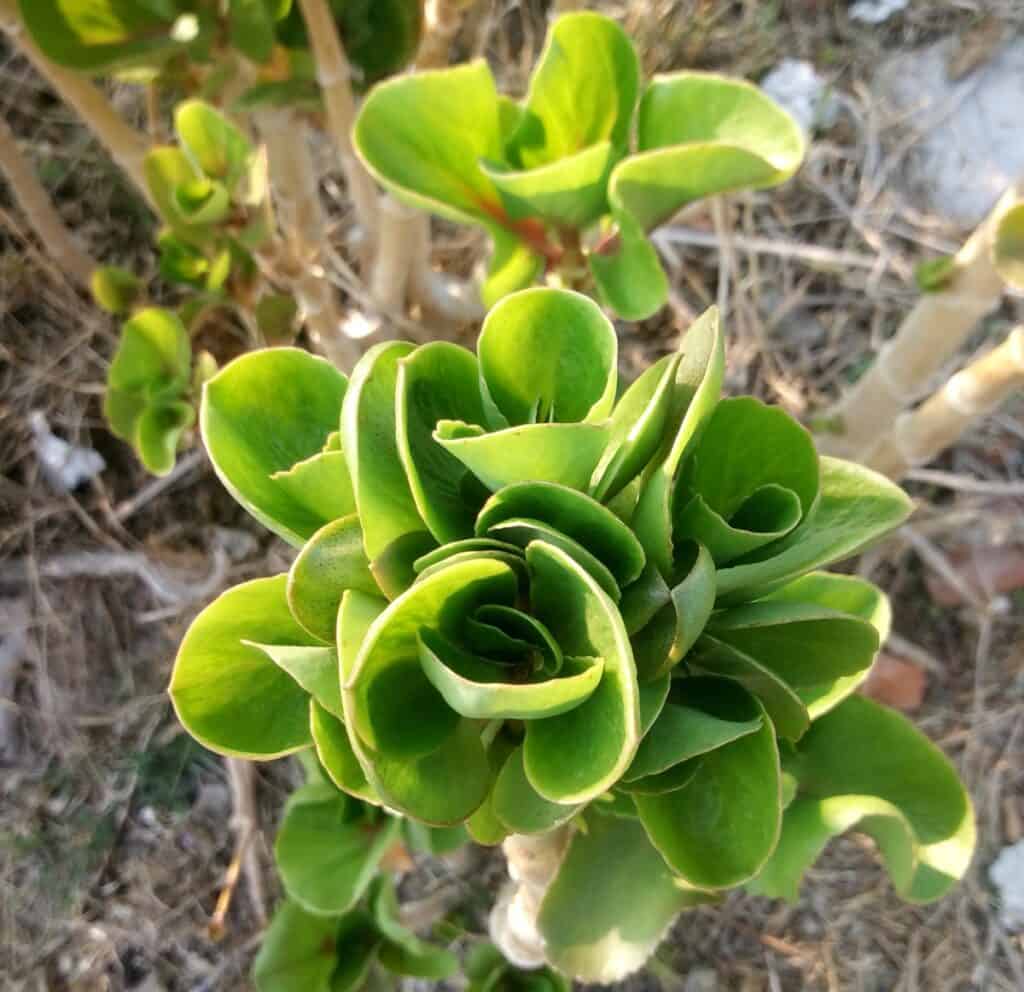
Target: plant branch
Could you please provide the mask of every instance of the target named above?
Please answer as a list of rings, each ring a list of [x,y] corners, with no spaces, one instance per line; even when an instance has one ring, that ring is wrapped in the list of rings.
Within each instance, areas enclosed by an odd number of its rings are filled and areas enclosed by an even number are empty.
[[[891,340],[884,345],[870,369],[850,388],[826,418],[840,423],[842,433],[836,438],[821,437],[821,449],[860,459],[890,428],[894,420],[925,388],[929,380],[963,343],[979,320],[999,304],[1005,286],[991,261],[991,246],[996,224],[1005,210],[1024,195],[1024,179],[1009,189],[956,255],[952,278],[946,287],[922,295]]]
[[[337,150],[359,224],[365,234],[371,258],[377,234],[378,212],[378,197],[376,184],[355,154],[352,146],[351,133],[355,118],[355,103],[350,84],[351,70],[339,37],[337,29],[326,0],[298,0],[306,25],[311,47],[316,62],[318,80],[324,94],[329,128]]]
[[[285,110],[268,111],[258,114],[257,125],[267,150],[269,173],[277,205],[277,214],[283,236],[283,251],[275,261],[274,273],[289,284],[297,300],[313,346],[342,369],[351,369],[358,357],[358,348],[343,332],[333,289],[323,270],[324,218],[309,148],[306,126],[293,111]]]
[[[416,59],[416,68],[421,69],[439,68],[448,65],[451,45],[461,26],[463,14],[473,0],[427,0],[424,10],[424,29],[423,36]]]
[[[9,183],[15,199],[42,243],[62,271],[68,275],[82,288],[88,289],[91,275],[96,266],[95,262],[79,244],[63,222],[29,162],[19,152],[15,137],[5,120],[0,117],[0,171]]]
[[[953,376],[946,384],[917,409],[903,414],[896,420],[890,433],[867,453],[866,464],[895,480],[903,478],[910,469],[930,461],[957,441],[972,424],[996,408],[1015,390],[1024,387],[1024,324],[1015,328],[1003,343]]]
[[[83,77],[48,60],[34,43],[19,20],[12,0],[0,0],[0,26],[14,44],[47,80],[61,98],[69,104],[94,134],[116,163],[129,177],[150,203],[143,171],[143,160],[150,146],[145,136],[122,120],[101,90]]]

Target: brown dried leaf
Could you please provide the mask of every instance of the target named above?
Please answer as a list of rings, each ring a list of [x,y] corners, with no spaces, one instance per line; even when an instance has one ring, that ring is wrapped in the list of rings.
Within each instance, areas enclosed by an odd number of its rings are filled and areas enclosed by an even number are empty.
[[[927,674],[922,668],[895,656],[881,652],[876,659],[870,673],[861,690],[864,695],[884,704],[905,712],[912,712],[921,705],[927,686]]]

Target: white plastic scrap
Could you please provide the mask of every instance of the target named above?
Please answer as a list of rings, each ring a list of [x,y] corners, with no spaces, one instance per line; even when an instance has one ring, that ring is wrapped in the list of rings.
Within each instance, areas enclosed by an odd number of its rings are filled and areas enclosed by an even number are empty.
[[[807,134],[817,128],[828,128],[834,124],[839,112],[839,102],[829,88],[829,84],[817,72],[813,65],[807,61],[786,58],[782,61],[762,79],[760,85],[763,91],[787,110],[798,122]]]
[[[892,16],[905,10],[909,4],[909,0],[860,0],[852,5],[849,12],[851,19],[873,25],[881,24]]]
[[[53,434],[43,412],[35,411],[30,415],[29,424],[33,434],[35,451],[44,477],[52,488],[63,493],[71,492],[83,483],[96,477],[107,465],[99,453],[90,448],[74,445]]]
[[[1000,898],[1000,921],[1007,930],[1013,932],[1024,929],[1024,839],[1004,848],[988,870],[989,878],[997,890]]]

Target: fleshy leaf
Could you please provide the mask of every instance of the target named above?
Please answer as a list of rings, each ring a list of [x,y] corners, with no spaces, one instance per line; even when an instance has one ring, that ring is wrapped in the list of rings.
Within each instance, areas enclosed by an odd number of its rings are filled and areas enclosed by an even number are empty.
[[[285,597],[286,575],[243,583],[224,593],[199,614],[184,637],[175,662],[169,690],[179,720],[197,740],[219,753],[254,758],[274,758],[310,745],[308,694],[261,650],[244,642],[286,646],[318,644],[293,620]]]
[[[552,802],[539,795],[526,777],[523,760],[523,749],[520,745],[510,754],[496,779],[490,801],[495,815],[510,832],[518,834],[544,833],[572,819],[581,807]]]
[[[781,816],[781,801],[779,757],[773,729],[756,700],[735,693],[708,693],[702,700],[702,707],[710,714],[741,723],[762,718],[762,726],[696,758],[696,772],[682,788],[662,795],[634,795],[634,799],[646,832],[671,868],[690,886],[711,890],[733,887],[753,877],[766,862],[778,840]]]
[[[641,968],[667,932],[676,915],[684,908],[708,900],[705,894],[685,891],[674,879],[637,820],[612,816],[588,815],[586,831],[576,831],[557,874],[542,901],[538,921],[548,958],[558,969],[582,981],[604,984],[619,981]]]
[[[802,873],[829,837],[859,823],[858,828],[876,838],[901,896],[913,902],[928,902],[939,898],[966,873],[974,850],[975,826],[970,800],[953,767],[938,748],[901,715],[860,696],[851,696],[816,722],[798,746],[796,757],[786,766],[797,778],[799,793],[792,807],[768,881],[760,880],[760,890],[782,895],[793,892]],[[878,801],[895,809],[885,809]]]
[[[810,509],[817,496],[819,481],[818,457],[809,433],[781,409],[767,406],[748,396],[718,402],[692,455],[682,481],[683,489],[675,495],[674,539],[692,537],[705,545],[720,566],[775,540],[792,530]]]
[[[360,621],[351,622],[357,610],[369,616],[367,597],[352,591],[346,592],[338,619],[343,673],[348,672],[343,688],[346,722],[356,750],[372,784],[388,804],[426,822],[441,825],[463,821],[482,803],[493,777],[479,735],[479,725],[452,712],[424,674],[418,660],[418,639],[421,628],[433,627],[449,638],[457,633],[455,625],[482,604],[496,602],[511,605],[517,585],[514,571],[504,563],[481,558],[450,564],[438,573],[422,578],[377,617],[358,640]],[[346,661],[348,650],[358,651],[350,668]],[[410,712],[416,713],[416,722],[407,719]]]
[[[174,466],[179,443],[183,434],[195,422],[195,411],[190,403],[180,401],[153,404],[144,409],[137,422],[135,445],[143,465],[152,473],[159,476],[166,475]]]
[[[187,100],[177,106],[175,113],[175,129],[185,151],[192,162],[207,178],[217,180],[231,192],[246,172],[252,149],[244,135],[226,117],[213,107],[200,100]]]
[[[609,426],[611,436],[600,463],[595,470],[589,493],[600,502],[608,502],[642,470],[658,451],[673,399],[673,386],[679,355],[667,355],[647,369],[626,391],[616,405]]]
[[[644,552],[631,530],[607,508],[578,491],[554,484],[538,483],[524,483],[504,488],[489,499],[477,517],[476,532],[482,537],[498,525],[513,518],[540,521],[581,545],[607,568],[620,586],[627,585],[639,576],[645,564]]]
[[[145,308],[124,323],[119,344],[108,373],[108,385],[113,390],[142,392],[149,398],[164,394],[173,396],[188,384],[191,361],[191,347],[188,333],[176,315],[170,311],[158,308]]]
[[[447,342],[434,342],[420,347],[407,357],[399,360],[395,398],[395,426],[398,450],[417,509],[433,535],[442,543],[470,536],[473,532],[473,520],[486,495],[482,485],[467,471],[459,460],[434,439],[435,428],[441,420],[462,420],[472,423],[483,423],[484,413],[479,391],[477,359],[470,351]]]
[[[532,284],[544,270],[545,264],[544,258],[519,237],[497,225],[490,225],[493,244],[485,278],[480,289],[481,301],[485,307],[490,308],[499,302],[503,297],[524,289]]]
[[[256,63],[265,63],[269,61],[275,44],[274,20],[266,0],[229,0],[229,24],[231,45],[239,51],[248,59]]]
[[[631,648],[618,611],[594,579],[566,553],[540,541],[527,547],[527,560],[531,573],[531,611],[551,631],[567,656],[603,658],[604,666],[601,683],[583,704],[559,716],[527,722],[523,764],[530,784],[542,797],[558,803],[585,803],[613,785],[632,759],[639,742],[640,718],[637,681]],[[565,761],[571,753],[575,760]]]
[[[761,715],[743,713],[743,700],[733,709],[721,705],[718,697],[727,701],[741,691],[729,680],[697,677],[673,681],[669,696],[658,718],[645,736],[630,767],[623,776],[623,782],[630,782],[656,774],[757,731],[765,723]]]
[[[456,222],[487,223],[501,207],[498,192],[479,166],[481,159],[497,162],[503,161],[497,94],[489,67],[482,59],[458,67],[397,77],[374,87],[362,105],[352,136],[357,154],[378,181],[404,201]]]
[[[237,501],[264,525],[290,543],[299,547],[326,523],[351,511],[342,498],[334,516],[315,511],[292,494],[288,482],[272,479],[273,474],[291,469],[295,464],[320,453],[329,435],[336,430],[347,380],[331,363],[298,349],[280,348],[252,352],[229,363],[205,385],[200,416],[201,433],[218,476]]]
[[[357,363],[342,407],[341,432],[359,512],[367,555],[371,562],[396,540],[406,534],[424,530],[399,455],[396,438],[395,401],[399,361],[414,351],[411,344],[394,341],[373,346]]]
[[[353,514],[333,521],[316,532],[305,545],[293,563],[289,573],[287,593],[289,605],[297,621],[312,635],[328,643],[333,642],[337,625],[337,615],[344,591],[353,588],[374,596],[380,592],[371,572],[363,545],[363,538],[358,516]]]
[[[888,599],[882,591],[869,582],[854,576],[822,572],[812,572],[782,587],[764,600],[798,603],[810,603],[857,617],[871,624],[878,633],[879,645],[884,644],[891,626],[891,609]],[[869,674],[870,667],[854,673],[816,684],[799,686],[796,691],[806,706],[811,720],[817,719],[856,690]]]
[[[337,916],[354,907],[376,873],[380,859],[397,838],[400,822],[397,817],[384,816],[376,823],[366,822],[363,805],[328,784],[309,784],[297,790],[288,800],[274,846],[275,859],[288,896],[308,911],[325,916]]]
[[[379,805],[380,800],[375,791],[370,785],[353,749],[343,722],[318,703],[315,698],[310,698],[310,727],[317,756],[329,779],[342,791],[372,804]]]
[[[502,681],[502,675],[508,676],[508,672],[457,647],[429,630],[420,632],[420,660],[427,677],[452,709],[464,717],[487,720],[498,719],[533,720],[556,716],[580,705],[593,693],[601,679],[603,668],[600,658],[567,658],[559,676],[554,678],[542,677],[524,682]]]
[[[90,277],[90,290],[95,301],[103,309],[112,314],[121,314],[129,312],[144,293],[144,286],[141,280],[131,272],[118,266],[96,266]]]
[[[450,977],[458,968],[458,959],[448,950],[434,946],[421,940],[401,922],[399,905],[393,883],[383,876],[378,882],[371,899],[375,922],[385,941],[380,950],[380,961],[383,966],[395,974],[429,979],[440,980]]]
[[[287,901],[278,908],[262,941],[253,966],[253,978],[257,992],[335,992],[330,979],[337,965],[337,939],[339,931],[339,919],[310,914],[293,901]],[[372,944],[367,953],[373,954]]]
[[[454,421],[441,421],[434,436],[438,443],[458,459],[490,490],[495,491],[509,485],[528,481],[551,482],[581,490],[585,489],[607,443],[608,433],[605,425],[578,423],[548,423],[528,424],[488,433],[481,428]]]
[[[324,645],[307,646],[263,644],[245,639],[244,644],[261,650],[324,708],[339,719],[343,717],[340,689],[340,681],[338,657],[335,649]]]
[[[800,526],[779,541],[761,548],[742,562],[719,570],[717,578],[719,605],[759,598],[802,574],[853,555],[902,522],[913,509],[912,502],[902,489],[875,472],[850,462],[823,456],[820,460],[821,476],[819,501]]]
[[[483,323],[478,343],[480,373],[487,395],[505,420],[513,426],[540,422],[599,422],[609,416],[616,392],[617,337],[609,321],[593,301],[577,293],[541,287],[518,292],[495,305]]]

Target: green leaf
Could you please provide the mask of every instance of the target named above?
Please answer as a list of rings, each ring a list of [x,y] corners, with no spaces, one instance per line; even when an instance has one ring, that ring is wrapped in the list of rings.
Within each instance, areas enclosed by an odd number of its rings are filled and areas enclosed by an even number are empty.
[[[101,308],[112,314],[123,314],[129,312],[144,294],[144,285],[140,279],[125,269],[115,266],[97,266],[90,275],[90,289],[94,299]]]
[[[1024,203],[1019,203],[1012,206],[1001,215],[998,221],[992,246],[993,263],[1002,278],[1011,285],[1019,289],[1024,287]]]
[[[290,568],[287,592],[289,606],[296,620],[312,635],[328,643],[334,642],[338,612],[344,591],[353,588],[373,596],[381,593],[372,575],[363,547],[363,538],[358,516],[354,514],[331,522],[315,533],[304,546]]]
[[[529,782],[525,772],[522,747],[520,745],[509,755],[496,779],[490,800],[494,814],[510,832],[518,834],[535,834],[550,831],[572,819],[580,809],[580,805],[555,803],[540,796]]]
[[[439,421],[434,439],[460,461],[489,489],[494,491],[516,483],[532,481],[557,483],[574,489],[585,490],[607,443],[608,431],[604,425],[580,423],[549,423],[527,424],[489,433],[477,426],[455,421]]]
[[[709,634],[752,658],[787,684],[795,689],[832,681],[839,677],[863,673],[870,667],[879,645],[877,629],[864,620],[807,602],[762,601],[721,611],[712,618],[708,626]]]
[[[857,617],[871,624],[877,632],[880,646],[887,639],[891,624],[891,608],[887,597],[874,584],[853,576],[819,572],[812,572],[782,587],[767,597],[764,601],[779,601],[797,603],[810,603]],[[815,720],[839,703],[859,687],[869,674],[870,667],[853,673],[818,683],[798,686],[797,693],[806,706],[811,720]]]
[[[455,714],[425,676],[418,660],[418,637],[424,627],[432,628],[449,638],[457,636],[460,621],[484,603],[512,604],[517,585],[514,571],[506,564],[483,558],[451,564],[435,574],[421,578],[377,617],[360,641],[352,640],[360,625],[346,622],[346,603],[351,603],[348,613],[361,609],[368,612],[367,598],[350,590],[344,597],[339,618],[343,673],[349,672],[343,685],[346,725],[368,777],[386,803],[430,824],[444,825],[463,821],[483,802],[493,777],[479,735],[480,725]],[[348,670],[345,658],[348,644],[358,652]],[[416,712],[416,721],[407,719],[410,712]]]
[[[275,858],[282,881],[290,898],[312,913],[328,916],[340,915],[355,906],[376,873],[381,858],[398,837],[400,819],[386,815],[378,823],[367,822],[362,804],[327,784],[312,784],[301,787],[288,800],[274,846]]]
[[[320,646],[274,645],[245,640],[244,644],[260,649],[276,664],[295,679],[296,683],[301,687],[329,712],[340,719],[343,715],[340,693],[340,681],[338,657],[334,647]]]
[[[660,855],[651,845],[639,821],[609,816],[589,815],[585,831],[575,832],[558,872],[541,903],[538,921],[549,961],[560,970],[584,982],[609,983],[619,981],[641,968],[666,934],[678,911],[707,899],[701,894],[685,892],[674,880]]]
[[[604,141],[622,149],[628,142],[639,86],[639,68],[637,58],[629,38],[613,20],[600,14],[584,12],[561,16],[552,27],[531,79],[522,122],[511,138],[509,151],[513,162],[529,170],[561,160]]]
[[[717,578],[719,605],[758,598],[809,571],[853,555],[904,521],[913,509],[912,502],[901,489],[879,474],[855,464],[822,455],[820,459],[821,483],[819,501],[798,528],[779,541],[760,549],[743,562],[719,570]]]
[[[380,805],[379,796],[369,783],[353,749],[343,722],[318,703],[315,698],[310,698],[310,727],[317,756],[329,779],[342,791],[374,805]]]
[[[617,338],[611,324],[594,302],[579,294],[550,288],[533,288],[508,297],[495,306],[484,321],[478,343],[480,375],[487,395],[503,418],[511,425],[556,422],[600,422],[610,414],[616,391]]]
[[[491,225],[489,229],[491,233],[493,244],[485,278],[480,289],[481,302],[488,310],[504,297],[529,286],[544,272],[545,261],[523,240],[499,226]]]
[[[231,208],[229,195],[226,187],[221,183],[204,177],[192,180],[175,188],[173,195],[173,206],[177,214],[186,225],[194,225],[218,224],[226,218]]]
[[[393,542],[404,535],[424,530],[399,454],[396,438],[395,395],[398,377],[398,362],[413,351],[413,346],[404,342],[389,342],[373,346],[355,366],[342,409],[341,426],[343,446],[346,451],[368,558],[373,561]]]
[[[329,520],[351,513],[351,508],[340,498],[336,512],[328,514],[311,509],[305,500],[299,500],[289,480],[272,478],[277,472],[286,472],[297,463],[320,453],[328,436],[336,430],[347,379],[328,362],[298,349],[282,348],[254,352],[233,360],[205,385],[199,420],[203,438],[219,478],[239,503],[261,523],[293,545],[300,546]],[[323,493],[313,494],[319,500]]]
[[[637,122],[638,153],[619,162],[609,179],[609,202],[620,231],[602,251],[591,256],[591,266],[601,291],[623,316],[635,320],[651,315],[664,301],[668,286],[653,248],[645,239],[646,232],[664,222],[685,205],[703,197],[744,188],[765,188],[786,181],[799,167],[806,149],[802,129],[786,112],[750,83],[708,73],[686,71],[655,77],[641,98]]]
[[[18,0],[20,15],[29,34],[47,58],[60,65],[80,71],[97,74],[120,68],[158,62],[179,47],[170,35],[174,18],[148,4],[121,0]]]
[[[473,520],[486,495],[481,484],[468,473],[459,460],[434,439],[434,431],[440,421],[453,419],[482,424],[484,415],[478,384],[477,358],[465,349],[447,342],[434,342],[418,348],[407,357],[399,360],[395,398],[395,426],[398,450],[417,509],[434,537],[442,543],[470,536],[473,532]]]
[[[115,390],[143,392],[147,398],[162,395],[173,396],[188,385],[191,362],[191,348],[188,333],[173,312],[159,308],[145,308],[124,323],[119,344],[108,373],[108,386]]]
[[[420,661],[426,676],[454,711],[465,717],[488,720],[497,719],[530,720],[556,716],[581,705],[594,691],[601,680],[603,665],[600,658],[567,658],[559,677],[549,678],[542,674],[526,682],[509,681],[511,673],[463,650],[428,629],[420,632]]]
[[[265,340],[271,345],[290,344],[295,337],[299,312],[298,305],[294,297],[286,293],[264,293],[257,302],[254,311],[254,316],[260,332]]]
[[[494,807],[495,791],[492,787],[488,792],[483,802],[466,821],[466,826],[472,841],[485,846],[495,846],[503,842],[510,832],[497,815]],[[493,782],[501,772],[509,756],[519,743],[510,735],[504,733],[499,729],[487,743],[487,758]]]
[[[482,59],[463,66],[393,78],[373,88],[362,105],[353,130],[353,143],[359,157],[379,182],[404,201],[456,222],[490,224],[496,213],[502,213],[498,191],[479,166],[482,159],[500,163],[503,159],[497,95],[490,69]]]
[[[794,760],[786,765],[797,777],[799,792],[787,815],[778,853],[757,885],[760,891],[774,895],[793,894],[803,873],[830,837],[854,826],[876,839],[901,897],[914,902],[930,902],[943,896],[968,870],[975,844],[975,825],[970,800],[954,769],[939,749],[902,716],[860,696],[852,696],[816,722],[798,746]]]
[[[166,281],[200,290],[206,290],[211,268],[210,262],[202,250],[194,246],[184,235],[199,235],[186,227],[180,226],[161,233],[157,239],[159,254],[159,274]]]
[[[293,620],[285,598],[286,575],[243,583],[224,593],[199,614],[184,637],[175,660],[169,691],[180,722],[197,740],[219,753],[252,758],[274,758],[310,745],[308,694],[262,650],[247,644],[314,646],[316,642]]]
[[[272,473],[270,478],[278,487],[281,494],[307,510],[313,517],[332,521],[340,517],[353,515],[356,508],[353,490],[344,453],[339,450],[329,450],[325,447],[322,451],[296,463],[291,468]]]
[[[253,979],[258,992],[334,992],[329,981],[337,963],[336,941],[339,929],[338,919],[309,914],[295,902],[287,901],[279,907],[262,941],[253,966]]]
[[[399,906],[394,886],[388,879],[381,878],[372,899],[373,910],[375,921],[385,940],[380,950],[380,963],[391,972],[401,975],[439,980],[450,977],[458,968],[459,962],[455,955],[445,949],[430,944],[421,940],[401,922]]]
[[[371,970],[383,945],[383,939],[372,917],[365,910],[355,909],[337,919],[336,966],[331,975],[329,992],[360,992],[367,988],[368,980],[372,974]]]
[[[710,691],[703,696],[700,707],[712,715],[738,724],[763,719],[762,726],[696,758],[696,772],[682,788],[662,795],[634,795],[641,820],[654,845],[677,874],[690,886],[713,891],[735,886],[754,876],[766,862],[778,840],[781,817],[781,801],[779,757],[772,726],[755,700],[738,692]]]
[[[251,61],[264,64],[270,60],[275,42],[273,17],[265,0],[229,0],[228,18],[231,45]]]
[[[200,175],[189,159],[180,148],[169,146],[158,146],[148,151],[143,161],[143,172],[146,185],[162,219],[176,229],[180,235],[183,224],[180,214],[176,207],[174,194],[176,189],[198,179]]]
[[[162,402],[147,406],[138,419],[135,438],[135,446],[143,464],[149,471],[158,476],[166,475],[174,466],[180,440],[184,432],[195,422],[195,410],[189,402]]]
[[[621,779],[627,783],[656,774],[757,731],[764,723],[763,717],[748,712],[738,686],[728,680],[696,677],[674,680],[668,698],[653,725],[643,739],[632,763]],[[728,705],[738,695],[738,704]]]
[[[480,168],[499,191],[505,211],[513,219],[532,217],[563,228],[583,229],[607,211],[607,180],[621,152],[611,142],[602,141],[565,157],[525,171],[486,162],[480,162]]]
[[[675,496],[673,540],[690,537],[706,546],[719,566],[769,544],[793,530],[810,509],[817,496],[819,483],[818,457],[809,433],[781,409],[769,407],[748,396],[723,400],[717,404],[688,463],[680,491]]]
[[[679,355],[667,355],[651,366],[627,389],[616,405],[610,421],[610,439],[591,482],[589,492],[597,500],[605,503],[612,499],[648,464],[660,447],[673,400],[673,384],[679,359]]]
[[[919,289],[925,293],[941,291],[950,285],[958,270],[958,266],[954,256],[944,256],[927,260],[920,263],[914,268],[914,279]]]
[[[245,174],[252,151],[250,144],[240,130],[216,109],[200,100],[186,100],[177,106],[175,113],[175,130],[186,154],[196,168],[207,177],[220,182],[231,192]]]
[[[527,722],[524,749],[525,773],[531,785],[543,798],[560,803],[584,803],[608,789],[620,776],[634,756],[640,736],[640,715],[636,674],[628,638],[616,607],[590,575],[565,552],[539,541],[527,547],[532,613],[552,632],[566,656],[603,658],[604,668],[600,684],[584,703],[561,715]]]
[[[708,309],[687,331],[681,342],[681,357],[676,371],[671,406],[665,431],[666,442],[657,464],[645,479],[633,517],[632,526],[646,553],[667,579],[673,576],[673,557],[671,500],[676,474],[684,459],[697,443],[718,401],[724,374],[724,342],[718,309],[713,307]]]
[[[506,487],[492,496],[483,507],[476,520],[476,533],[515,542],[513,530],[498,528],[503,522],[515,520],[537,521],[579,544],[605,566],[619,585],[624,586],[635,580],[642,572],[645,562],[643,549],[628,527],[604,506],[580,492],[566,487],[548,483],[524,483]]]

